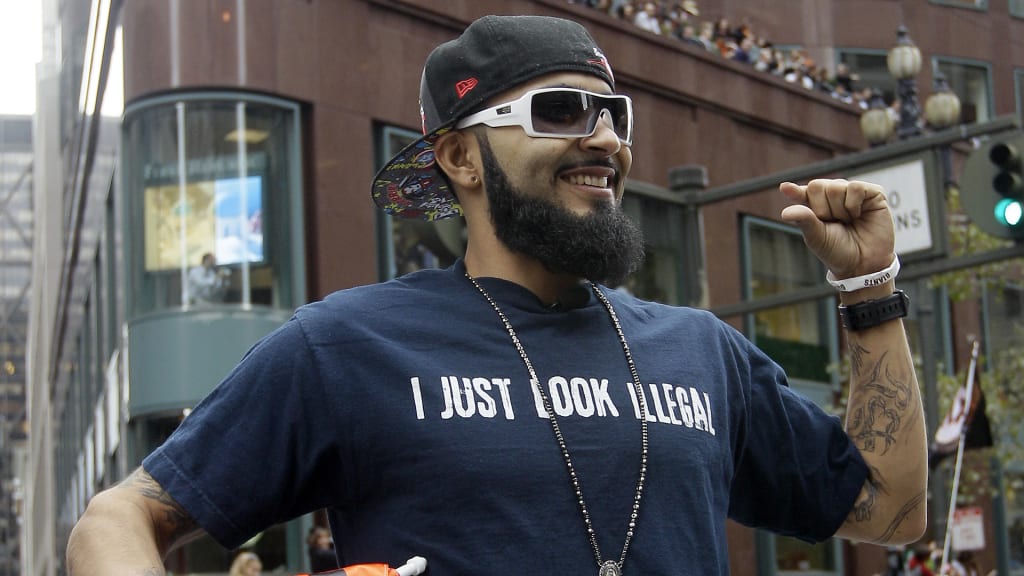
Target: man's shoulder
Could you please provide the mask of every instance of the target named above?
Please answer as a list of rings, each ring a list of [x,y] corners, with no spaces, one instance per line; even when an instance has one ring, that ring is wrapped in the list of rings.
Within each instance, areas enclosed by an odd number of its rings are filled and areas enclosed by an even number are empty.
[[[641,328],[640,332],[656,338],[671,338],[672,341],[705,348],[713,342],[720,346],[748,354],[753,347],[749,340],[734,327],[707,309],[674,305],[640,299],[629,294],[610,289],[607,293],[621,321],[633,329]]]
[[[335,291],[327,296],[323,301],[336,305],[343,306],[362,303],[367,300],[380,302],[384,299],[394,299],[402,301],[426,299],[442,296],[456,284],[454,273],[449,269],[425,269],[388,280]]]
[[[296,317],[303,322],[345,322],[386,321],[387,318],[417,316],[453,300],[459,284],[453,281],[454,275],[451,270],[428,269],[383,282],[342,289],[331,293],[321,300],[303,306],[297,310]]]
[[[647,318],[692,322],[710,325],[724,324],[719,318],[709,311],[704,309],[670,304],[639,298],[621,290],[607,290],[606,293],[616,309],[628,310],[637,315]]]

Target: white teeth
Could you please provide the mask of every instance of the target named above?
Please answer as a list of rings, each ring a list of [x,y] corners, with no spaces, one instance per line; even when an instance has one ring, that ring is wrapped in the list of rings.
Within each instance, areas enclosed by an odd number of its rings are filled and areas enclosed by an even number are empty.
[[[583,174],[575,174],[567,177],[566,180],[570,183],[576,185],[594,186],[604,188],[608,188],[608,177],[600,177]]]

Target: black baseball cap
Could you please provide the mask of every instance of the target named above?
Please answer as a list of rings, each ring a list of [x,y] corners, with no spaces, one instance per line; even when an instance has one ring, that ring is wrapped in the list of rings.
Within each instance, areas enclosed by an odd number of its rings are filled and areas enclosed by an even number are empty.
[[[423,137],[403,149],[378,172],[372,184],[372,197],[377,206],[390,214],[405,218],[431,221],[462,215],[462,209],[450,188],[446,177],[435,164],[433,145],[440,136],[450,131],[459,120],[478,110],[493,97],[537,77],[554,72],[580,72],[594,75],[603,80],[614,90],[614,77],[608,61],[585,28],[575,21],[545,16],[492,16],[475,20],[458,38],[440,45],[428,56],[421,79],[420,103]]]

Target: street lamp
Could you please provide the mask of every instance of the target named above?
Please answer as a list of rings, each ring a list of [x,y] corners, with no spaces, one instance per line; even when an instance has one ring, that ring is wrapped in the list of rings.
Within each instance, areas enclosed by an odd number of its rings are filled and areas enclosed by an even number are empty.
[[[959,98],[952,92],[944,75],[940,72],[936,72],[933,94],[926,99],[925,106],[925,116],[926,122],[930,129],[938,131],[951,127],[959,123],[961,115],[961,104]],[[939,153],[944,186],[947,190],[956,183],[952,175],[950,145],[944,145],[939,148]]]
[[[959,99],[951,89],[945,77],[941,72],[937,72],[935,77],[933,94],[926,99],[925,106],[925,119],[930,128],[936,131],[946,129],[960,122],[961,111],[961,104]]]
[[[897,80],[896,97],[900,104],[898,122],[889,115],[876,89],[866,110],[862,115],[860,122],[863,135],[872,147],[886,143],[893,135],[902,140],[922,135],[922,110],[919,102],[916,78],[922,67],[921,52],[911,39],[905,26],[901,25],[897,29],[897,43],[887,54],[887,67],[892,77]],[[941,130],[957,124],[960,119],[960,100],[953,92],[941,72],[936,72],[934,92],[925,102],[924,117],[929,130]]]
[[[897,129],[897,135],[900,140],[920,135],[921,129],[919,124],[920,110],[917,95],[916,77],[921,68],[921,56],[920,51],[910,38],[905,26],[900,25],[897,30],[897,44],[889,51],[887,59],[887,66],[890,73],[897,81],[897,93],[900,103],[900,117]]]
[[[894,133],[895,127],[894,121],[879,90],[873,90],[868,106],[868,110],[863,113],[860,119],[860,125],[862,132],[872,147],[881,145],[888,141]]]

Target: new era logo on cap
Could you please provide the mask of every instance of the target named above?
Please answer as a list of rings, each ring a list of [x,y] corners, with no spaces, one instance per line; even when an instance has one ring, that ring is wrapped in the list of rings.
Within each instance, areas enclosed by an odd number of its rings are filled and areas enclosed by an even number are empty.
[[[613,73],[610,64],[605,56],[596,46],[593,50],[595,55],[597,58],[588,60],[589,63],[600,65],[606,69],[609,76],[613,81],[614,79]]]
[[[471,78],[457,82],[455,86],[458,97],[461,99],[472,89],[477,86],[478,82],[477,78]]]

